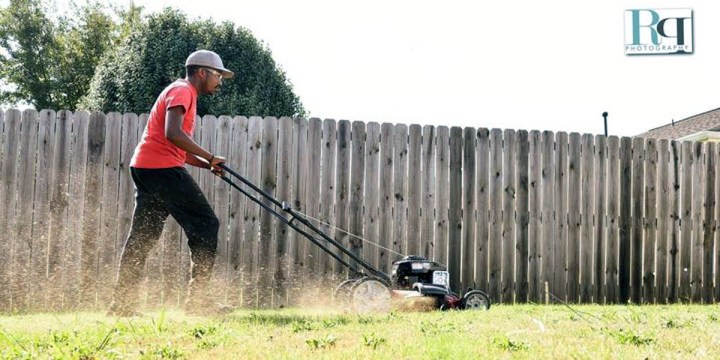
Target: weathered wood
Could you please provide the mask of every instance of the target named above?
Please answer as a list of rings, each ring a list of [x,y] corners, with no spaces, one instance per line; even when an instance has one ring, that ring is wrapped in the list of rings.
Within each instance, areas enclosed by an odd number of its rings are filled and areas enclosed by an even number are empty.
[[[15,205],[17,201],[17,192],[15,191],[17,182],[18,158],[19,153],[22,116],[18,110],[12,109],[5,112],[4,127],[4,138],[2,156],[2,160],[3,166],[0,175],[0,179],[5,188],[11,190],[3,190],[0,194],[0,204],[3,204],[0,210],[0,233],[4,234],[8,234],[12,232],[16,225],[15,216]],[[12,309],[12,267],[12,241],[0,241],[0,256],[3,260],[0,264],[0,311],[6,311]]]
[[[668,301],[672,303],[677,302],[678,296],[678,287],[680,272],[679,250],[680,248],[680,225],[681,209],[680,205],[681,181],[681,158],[682,144],[677,141],[671,141],[670,146],[671,151],[669,168],[670,180],[670,185],[672,193],[671,216],[672,221],[671,226],[670,236],[668,240]]]
[[[634,138],[632,147],[633,151],[632,170],[632,215],[631,260],[630,265],[631,281],[631,292],[632,302],[636,304],[640,304],[642,296],[642,263],[643,235],[644,213],[643,215],[644,183],[645,177],[644,172],[645,154],[644,143],[644,139],[640,138]]]
[[[585,133],[582,137],[582,182],[580,194],[582,198],[581,213],[581,242],[580,247],[581,251],[580,260],[580,303],[590,303],[592,294],[592,271],[593,251],[594,247],[593,242],[593,229],[595,177],[594,162],[594,140],[592,135]]]
[[[68,261],[65,267],[63,294],[66,309],[71,310],[79,309],[82,303],[81,290],[82,271],[81,267],[82,247],[82,221],[84,210],[85,178],[87,169],[89,112],[80,111],[74,114],[71,145],[72,151],[70,163],[69,196],[68,218],[69,222],[68,241],[66,247],[66,257]]]
[[[477,206],[475,232],[476,232],[475,251],[475,288],[483,291],[487,291],[488,285],[488,276],[489,222],[489,159],[490,149],[489,136],[490,134],[488,128],[479,128],[476,133],[476,139],[477,145],[476,150],[477,174]],[[526,257],[523,261],[528,261]]]
[[[318,118],[310,118],[308,125],[308,147],[307,152],[308,154],[306,190],[306,196],[307,200],[306,207],[306,213],[316,219],[320,217],[320,200],[321,170],[322,146],[323,142],[322,135],[322,120]],[[322,250],[317,246],[298,236],[299,241],[302,241],[305,251],[308,270],[312,272],[312,278],[316,278],[320,263],[319,259]],[[319,226],[319,223],[313,222],[314,226]]]
[[[86,189],[84,203],[82,256],[82,296],[84,308],[97,307],[98,259],[101,241],[99,241],[101,225],[101,201],[103,172],[104,170],[103,161],[105,149],[105,133],[106,129],[105,114],[95,112],[90,115],[88,133],[88,147],[87,170],[85,176]]]
[[[449,205],[448,222],[449,226],[448,247],[448,270],[450,273],[450,287],[454,289],[461,289],[461,253],[462,231],[462,178],[461,174],[462,164],[462,138],[463,140],[462,128],[453,126],[450,130],[450,136],[449,143],[450,147],[449,158],[450,171],[449,176]]]
[[[605,296],[606,303],[611,304],[617,304],[619,300],[618,276],[619,252],[619,202],[620,180],[620,139],[616,136],[610,136],[608,139],[608,160],[607,169],[608,173],[607,182],[607,207],[606,262],[604,267],[606,291]]]
[[[705,176],[704,193],[705,191],[703,229],[704,233],[703,240],[702,261],[703,265],[702,272],[702,282],[703,286],[702,293],[702,301],[706,304],[711,304],[713,300],[713,245],[715,234],[714,218],[715,208],[715,179],[716,175],[715,168],[716,143],[710,142],[703,143],[703,150],[705,157],[704,172]]]
[[[420,231],[421,201],[421,191],[422,169],[421,165],[422,137],[422,128],[418,125],[412,125],[409,127],[408,152],[408,172],[407,207],[407,253],[417,255],[420,253],[421,243]]]
[[[338,122],[337,135],[337,147],[336,180],[335,195],[336,203],[335,208],[336,216],[334,224],[338,229],[335,234],[334,240],[345,247],[349,247],[349,241],[350,237],[348,233],[349,227],[350,195],[350,184],[351,140],[351,123],[347,120],[341,120]],[[339,261],[332,260],[333,267],[335,276],[345,277],[348,271]],[[341,255],[346,261],[350,259],[341,253],[340,250],[335,250],[336,254]]]
[[[581,181],[581,134],[572,132],[569,136],[568,184],[568,194],[577,194],[568,198],[568,229],[567,252],[567,301],[571,303],[575,303],[579,301],[580,289],[580,262],[581,240],[581,202],[582,198]]]
[[[293,136],[293,148],[291,162],[291,167],[292,199],[291,203],[293,210],[303,214],[307,212],[306,206],[307,202],[306,193],[308,173],[307,165],[309,160],[308,157],[308,121],[300,117],[294,117],[292,129]],[[288,251],[290,260],[289,262],[288,277],[297,284],[301,284],[306,273],[306,267],[305,246],[310,242],[294,230],[290,230],[288,234]]]
[[[544,291],[544,287],[541,283],[541,261],[540,257],[542,249],[541,234],[541,206],[542,202],[541,191],[541,135],[539,131],[535,130],[530,132],[529,139],[529,147],[530,155],[528,180],[529,184],[528,197],[528,209],[529,215],[528,234],[528,256],[526,260],[528,261],[528,301],[536,303],[541,302],[541,292]]]
[[[699,142],[693,142],[692,147],[693,156],[692,203],[692,226],[691,271],[691,299],[693,303],[700,303],[702,300],[702,260],[704,244],[703,217],[705,181],[706,176],[705,172],[705,160],[703,150],[703,143]]]
[[[606,175],[607,171],[606,162],[606,137],[599,135],[595,137],[595,204],[594,227],[593,269],[593,302],[597,304],[601,304],[605,303],[605,254],[606,232]]]
[[[503,225],[502,229],[503,239],[502,272],[502,291],[501,298],[503,303],[512,303],[514,299],[514,276],[515,268],[514,263],[516,244],[515,202],[516,192],[516,172],[515,168],[517,161],[517,137],[515,131],[505,129],[503,136],[504,144],[503,149],[504,153],[503,162],[503,198],[502,202],[503,216]]]
[[[420,242],[419,254],[425,256],[429,259],[433,258],[435,219],[436,179],[435,154],[436,149],[435,144],[436,130],[434,126],[426,125],[422,131],[422,191],[421,195],[422,203]]]
[[[656,217],[657,211],[657,161],[658,157],[657,150],[657,143],[655,139],[647,139],[646,144],[645,183],[645,211],[644,232],[643,249],[639,250],[643,252],[643,303],[654,303],[655,263],[655,251],[657,235]]]
[[[5,189],[17,192],[16,224],[9,234],[9,238],[5,241],[12,242],[12,257],[3,259],[12,263],[11,271],[12,311],[23,311],[29,309],[32,300],[29,296],[29,283],[28,279],[31,272],[32,235],[32,209],[34,193],[34,175],[37,147],[38,125],[39,121],[37,111],[28,109],[23,112],[21,128],[20,149],[20,168],[18,172],[17,189]]]
[[[408,162],[407,158],[408,150],[408,127],[404,124],[396,124],[393,140],[393,195],[394,197],[392,218],[393,216],[392,248],[395,253],[391,258],[391,262],[397,260],[399,254],[407,254],[407,189],[408,177],[407,172]]]
[[[632,197],[632,188],[631,184],[632,172],[632,139],[624,136],[621,140],[620,159],[620,199],[618,260],[619,258],[618,271],[619,293],[619,303],[626,304],[630,298],[630,288],[631,272],[630,267],[632,235],[631,229],[632,225],[631,213]]]
[[[228,261],[228,276],[227,280],[228,292],[228,303],[232,306],[238,306],[243,304],[243,273],[250,269],[250,262],[243,258],[243,246],[246,235],[243,230],[245,225],[245,214],[247,206],[258,206],[254,204],[250,204],[246,196],[239,191],[231,191],[230,195],[229,216]],[[234,118],[231,124],[231,143],[228,155],[228,165],[242,176],[247,178],[248,173],[247,168],[248,146],[248,132],[249,122],[247,117],[239,116]],[[237,181],[233,181],[239,186],[248,192],[249,187]]]
[[[528,205],[528,168],[529,150],[528,131],[522,130],[517,132],[518,149],[517,158],[517,185],[516,204],[517,220],[516,255],[514,260],[516,265],[515,276],[516,289],[515,294],[515,301],[521,303],[526,303],[528,299],[528,227],[529,220]]]
[[[670,189],[670,179],[668,171],[669,159],[669,144],[667,140],[663,139],[658,141],[658,152],[657,201],[657,238],[655,250],[656,265],[655,270],[656,277],[655,292],[655,298],[657,303],[663,304],[667,303],[667,266],[668,240],[669,230],[673,221],[669,214],[669,204],[672,193]]]
[[[560,132],[556,134],[555,161],[555,195],[556,219],[555,270],[553,287],[555,297],[566,302],[567,294],[567,242],[568,236],[567,229],[568,185],[568,135],[564,132]]]
[[[502,293],[501,289],[502,251],[502,206],[502,145],[502,130],[493,128],[490,132],[490,165],[489,188],[490,194],[489,201],[490,205],[489,222],[490,226],[489,235],[489,281],[488,294],[493,302],[500,302]]]
[[[120,123],[121,131],[121,138],[118,168],[119,183],[118,196],[117,225],[117,236],[115,246],[118,252],[119,257],[128,236],[131,225],[134,208],[134,187],[129,166],[136,146],[138,142],[138,132],[139,120],[136,115],[130,113],[123,115]]]
[[[475,251],[470,251],[475,249],[475,226],[473,226],[476,212],[476,158],[475,160],[476,150],[475,129],[470,127],[463,128],[463,142],[462,173],[463,177],[462,194],[463,198],[462,203],[462,243],[461,247],[462,257],[460,285],[460,289],[466,289],[474,286],[475,258]]]
[[[555,246],[557,240],[555,234],[556,229],[555,220],[555,186],[554,182],[555,178],[554,150],[555,146],[554,137],[554,133],[545,130],[542,134],[542,167],[541,171],[542,189],[542,231],[541,276],[541,291],[545,296],[546,299],[553,299],[554,294],[555,260]],[[544,292],[545,287],[549,293]]]
[[[224,302],[222,303],[227,303],[228,295],[227,280],[229,276],[229,232],[230,220],[229,216],[230,196],[230,192],[231,188],[221,179],[215,176],[213,178],[212,191],[214,195],[214,201],[212,204],[220,225],[218,235],[217,252],[214,270],[218,280],[218,286],[216,296]],[[227,158],[231,152],[232,118],[228,116],[219,116],[215,134],[216,140],[215,146],[212,150],[213,155],[214,153]],[[179,254],[178,238],[174,234],[165,238],[163,260],[163,269],[168,268],[168,274],[172,274],[172,267],[167,268],[166,261],[175,254]]]
[[[335,235],[334,229],[326,224],[335,224],[335,165],[337,154],[337,125],[335,121],[327,118],[323,123],[323,127],[322,132],[323,136],[322,159],[322,175],[321,200],[320,204],[321,208],[321,214],[320,219],[325,223],[319,229],[333,239]],[[335,260],[330,257],[327,253],[320,251],[320,259],[318,272],[327,275],[332,271],[332,267]],[[324,245],[329,245],[325,241]]]
[[[283,202],[290,202],[292,198],[292,179],[290,178],[291,168],[290,160],[293,152],[292,133],[293,120],[289,117],[283,117],[279,119],[279,128],[277,144],[277,162],[276,189],[275,198]],[[287,295],[292,282],[288,280],[289,269],[292,268],[290,264],[292,260],[289,256],[289,246],[288,242],[290,227],[280,221],[276,221],[274,230],[276,240],[272,255],[274,259],[273,263],[274,271],[274,281],[277,299],[276,305],[281,306],[287,306]]]
[[[57,115],[56,130],[55,134],[56,138],[51,182],[50,213],[50,234],[48,254],[48,285],[47,289],[48,299],[48,307],[53,310],[63,309],[63,289],[62,278],[64,269],[68,261],[65,257],[65,251],[68,227],[67,214],[69,198],[68,193],[70,154],[72,123],[72,113],[68,111],[60,111]]]
[[[379,226],[379,248],[377,257],[378,261],[377,263],[380,270],[389,272],[391,268],[391,260],[396,257],[391,253],[393,230],[393,207],[394,203],[393,188],[393,177],[392,173],[393,165],[393,141],[395,130],[393,124],[387,123],[383,123],[381,126],[380,164],[379,219],[381,219]]]
[[[679,271],[678,301],[689,302],[691,297],[691,258],[693,222],[692,214],[693,208],[693,177],[698,176],[693,174],[695,161],[693,147],[693,143],[685,140],[682,144],[682,160],[681,201],[680,206],[681,214],[680,225],[681,223]]]
[[[448,264],[448,247],[449,219],[448,215],[449,199],[449,140],[450,136],[449,127],[441,126],[437,128],[436,161],[437,170],[436,193],[436,224],[434,254],[434,260],[446,265]]]
[[[243,286],[242,299],[243,304],[259,307],[259,269],[261,265],[259,256],[261,241],[266,240],[260,237],[260,221],[261,207],[248,199],[243,218],[244,236],[242,240],[242,282]],[[247,154],[246,178],[261,189],[262,169],[263,131],[263,118],[255,116],[248,119],[248,125]],[[258,196],[255,192],[250,192],[251,195]]]
[[[262,298],[272,297],[274,284],[273,259],[274,249],[276,248],[275,227],[274,225],[277,220],[268,211],[261,211],[260,216],[260,233],[258,253],[259,260],[257,269],[259,276],[258,287]],[[277,118],[271,117],[266,117],[263,121],[261,164],[261,175],[260,188],[266,193],[274,197],[277,186],[277,154],[278,128],[279,126]],[[267,198],[261,201],[266,205],[272,207],[273,205]],[[262,304],[268,304],[267,301]]]
[[[713,256],[711,264],[714,264],[714,298],[715,302],[720,302],[720,177],[717,172],[720,171],[720,146],[715,145],[715,166],[713,170],[715,178],[714,191],[715,198],[714,201],[714,217],[713,221],[714,239],[714,247]]]
[[[365,234],[365,238],[372,243],[367,243],[363,245],[363,253],[364,259],[375,266],[379,266],[379,227],[381,220],[379,216],[380,186],[380,147],[381,127],[379,123],[374,122],[370,122],[367,126],[365,153],[366,158],[364,199],[365,203],[365,217],[363,233]]]
[[[360,257],[364,256],[363,247],[363,238],[365,238],[364,227],[364,216],[363,212],[364,206],[365,174],[365,153],[366,131],[364,122],[355,121],[351,123],[352,137],[351,162],[350,176],[349,197],[349,232],[353,235],[349,237],[349,248],[352,253]],[[354,260],[351,264],[357,267],[357,264]]]

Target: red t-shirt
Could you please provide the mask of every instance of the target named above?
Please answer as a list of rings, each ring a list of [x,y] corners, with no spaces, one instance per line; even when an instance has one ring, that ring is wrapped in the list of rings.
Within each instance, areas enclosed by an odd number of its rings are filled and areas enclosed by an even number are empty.
[[[189,82],[183,79],[179,79],[164,89],[153,106],[141,140],[135,150],[129,166],[137,168],[167,168],[184,166],[186,158],[186,152],[173,144],[165,137],[166,110],[170,108],[181,105],[185,111],[182,129],[188,136],[192,137],[195,123],[197,91]]]

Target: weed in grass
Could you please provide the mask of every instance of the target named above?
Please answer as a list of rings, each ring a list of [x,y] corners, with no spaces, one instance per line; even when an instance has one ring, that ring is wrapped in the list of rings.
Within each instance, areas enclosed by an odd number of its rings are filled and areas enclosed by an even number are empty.
[[[335,346],[337,338],[333,335],[329,334],[322,338],[310,339],[306,340],[306,344],[313,350],[329,348]]]
[[[213,325],[202,325],[200,326],[195,327],[190,331],[190,335],[197,339],[202,339],[217,332],[217,326]]]
[[[685,325],[678,320],[670,318],[664,318],[662,322],[662,327],[670,329],[681,328],[685,326]]]
[[[383,337],[378,337],[374,333],[370,334],[363,334],[363,342],[365,346],[370,347],[374,350],[380,345],[386,342],[388,340],[387,339]]]
[[[442,323],[436,322],[422,321],[421,323],[420,330],[423,334],[428,335],[436,335],[444,333],[453,333],[456,329],[455,324],[449,323]]]
[[[318,328],[317,323],[304,319],[292,323],[291,326],[292,331],[295,333],[306,331],[317,330]]]
[[[708,314],[708,320],[711,322],[720,322],[720,317],[718,315],[714,314],[710,314],[709,316]]]
[[[607,334],[613,337],[618,340],[621,344],[639,346],[654,344],[656,341],[655,337],[644,335],[641,333],[636,333],[631,330],[627,330],[622,328],[618,330],[610,329],[604,329]]]
[[[153,348],[150,352],[145,352],[141,351],[141,359],[179,359],[184,357],[184,353],[180,350],[175,348],[172,343],[168,343],[164,345]]]
[[[512,352],[519,351],[528,350],[530,346],[526,343],[521,341],[513,341],[508,337],[504,335],[497,335],[492,340],[492,344],[499,349]]]

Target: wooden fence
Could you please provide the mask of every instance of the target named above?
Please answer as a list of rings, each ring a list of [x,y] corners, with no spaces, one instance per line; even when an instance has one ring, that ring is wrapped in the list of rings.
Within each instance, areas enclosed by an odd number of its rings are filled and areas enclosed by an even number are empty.
[[[461,291],[470,287],[485,290],[498,302],[644,303],[713,302],[720,299],[718,241],[720,176],[716,176],[720,147],[713,143],[675,142],[548,132],[384,124],[313,119],[205,116],[196,125],[195,140],[214,153],[227,156],[228,165],[279,199],[290,201],[295,209],[323,222],[318,224],[325,232],[387,272],[402,254],[422,254],[448,265],[453,289]],[[0,111],[2,130],[0,166],[0,311],[28,311],[107,307],[122,246],[131,222],[134,194],[127,166],[148,115],[54,111]],[[311,290],[299,286],[328,286],[346,272],[336,261],[205,170],[191,169],[222,222],[215,272],[217,300],[254,306],[295,303]],[[148,306],[176,305],[182,302],[191,259],[181,228],[170,218],[161,239],[147,262],[143,289]]]

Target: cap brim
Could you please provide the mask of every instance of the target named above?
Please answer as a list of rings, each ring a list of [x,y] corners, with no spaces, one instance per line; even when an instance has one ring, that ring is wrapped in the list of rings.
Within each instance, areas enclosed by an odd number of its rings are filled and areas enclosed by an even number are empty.
[[[234,72],[231,71],[227,69],[216,69],[221,72],[222,77],[226,79],[229,79],[234,77]]]

